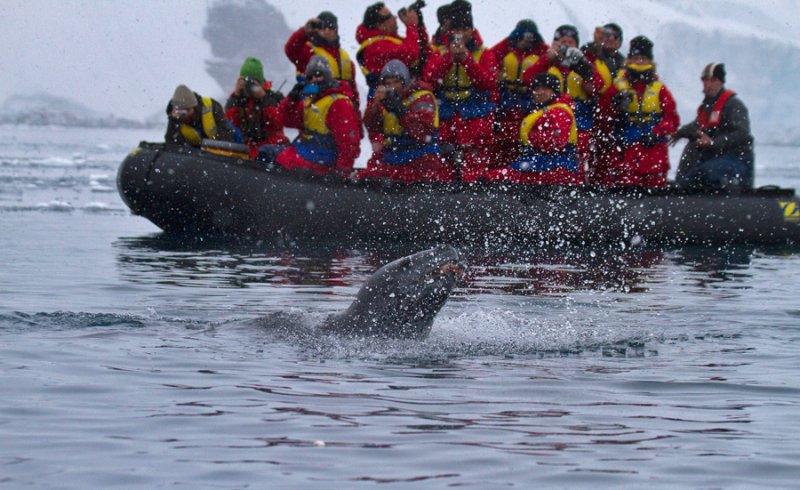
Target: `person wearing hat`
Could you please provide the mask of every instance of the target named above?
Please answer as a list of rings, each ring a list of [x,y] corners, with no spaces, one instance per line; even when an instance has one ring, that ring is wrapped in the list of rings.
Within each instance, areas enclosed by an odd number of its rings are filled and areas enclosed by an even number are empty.
[[[725,87],[726,72],[724,63],[709,63],[701,72],[704,98],[697,110],[697,116],[694,121],[680,128],[674,136],[672,144],[683,138],[690,140],[682,153],[676,180],[680,187],[695,189],[752,188],[754,177],[754,154],[753,147],[754,139],[750,129],[748,109],[735,93]]]
[[[536,23],[529,18],[519,21],[508,37],[504,39],[490,49],[496,63],[498,98],[498,105],[496,115],[494,150],[495,159],[505,166],[518,158],[519,129],[522,119],[530,113],[533,105],[531,88],[521,80],[526,69],[534,64],[549,50],[538,30]]]
[[[266,81],[262,64],[260,60],[254,57],[247,57],[240,68],[240,74],[234,90],[229,96],[225,106],[227,119],[240,131],[243,142],[248,145],[252,159],[257,157],[259,148],[266,144],[276,144],[283,145],[288,144],[288,140],[283,131],[283,126],[278,113],[278,105],[283,98],[282,94],[271,89],[271,82]]]
[[[555,30],[552,42],[545,56],[541,57],[536,63],[528,68],[523,76],[523,80],[527,82],[542,73],[547,72],[557,77],[562,82],[562,91],[574,99],[574,108],[578,132],[578,149],[581,171],[585,172],[591,160],[591,139],[595,108],[595,96],[602,87],[602,78],[595,73],[595,67],[584,56],[578,47],[580,43],[579,34],[575,26],[566,24],[560,26]]]
[[[300,28],[291,35],[284,48],[287,57],[296,66],[298,81],[302,76],[311,57],[315,55],[320,55],[327,58],[335,79],[346,83],[349,87],[357,110],[360,105],[357,85],[355,81],[355,65],[345,50],[341,48],[340,39],[338,31],[338,19],[334,14],[328,11],[323,11],[315,17],[308,20],[304,26]]]
[[[619,162],[621,158],[620,144],[616,141],[614,129],[614,114],[609,99],[603,96],[610,88],[620,69],[624,67],[625,57],[619,50],[622,45],[623,37],[622,27],[615,23],[609,23],[595,28],[593,41],[581,47],[585,57],[594,65],[595,71],[602,83],[595,98],[594,113],[590,142],[591,154],[587,178],[590,183],[605,183],[608,179],[608,172],[611,162]]]
[[[356,58],[366,79],[369,88],[368,99],[371,99],[380,80],[380,72],[387,62],[393,59],[400,60],[410,68],[415,68],[420,59],[421,51],[420,37],[426,48],[429,42],[427,33],[415,9],[402,9],[399,14],[401,20],[406,28],[405,37],[399,36],[398,31],[397,18],[383,2],[378,2],[369,6],[365,11],[362,23],[356,29],[356,39],[359,44]]]
[[[200,147],[203,139],[209,139],[232,142],[241,142],[237,137],[235,129],[227,119],[220,103],[210,97],[202,96],[194,92],[184,84],[177,86],[166,110],[168,121],[165,136],[165,142],[182,145],[187,144]]]
[[[358,174],[359,178],[387,179],[405,183],[425,181],[448,181],[454,178],[453,168],[442,159],[438,139],[439,120],[436,100],[426,83],[412,79],[408,68],[401,60],[390,60],[381,71],[381,79],[374,97],[369,103],[364,115],[364,121],[373,141],[374,152],[367,164],[367,168]]]
[[[540,185],[578,185],[583,183],[583,174],[580,170],[577,152],[578,137],[576,120],[571,99],[568,94],[561,94],[562,81],[552,73],[540,73],[531,82],[534,109],[522,122],[519,132],[520,153],[517,159],[507,167],[494,170],[486,175],[487,179]]]
[[[439,27],[431,40],[431,52],[444,55],[448,50],[448,42],[450,34],[455,30],[467,37],[469,45],[476,46],[480,46],[484,44],[483,40],[477,28],[474,28],[471,3],[466,0],[455,0],[450,4],[446,4],[440,7],[437,11],[437,19],[439,23]]]
[[[297,169],[320,175],[328,174],[349,175],[360,152],[361,126],[360,117],[355,109],[346,86],[336,81],[326,57],[319,55],[314,55],[307,64],[303,82],[298,82],[286,98],[279,104],[279,110],[284,126],[300,129],[300,135],[291,145],[279,151],[276,147],[267,145],[260,153],[262,160],[273,161],[285,168],[293,170]]]
[[[472,23],[471,6],[465,0],[456,0],[450,6],[451,24],[447,50],[444,54],[434,53],[429,60],[423,73],[423,80],[433,87],[439,106],[441,141],[454,150],[448,152],[451,159],[461,159],[458,168],[460,180],[467,182],[475,181],[493,165],[492,152],[496,86],[495,63],[493,54],[482,45],[477,44]]]
[[[620,134],[618,141],[623,148],[621,161],[610,163],[606,185],[617,186],[666,187],[666,178],[669,168],[668,141],[677,130],[680,123],[675,101],[667,87],[658,77],[653,56],[653,42],[644,36],[637,36],[631,40],[626,66],[603,97],[609,97],[613,105]]]

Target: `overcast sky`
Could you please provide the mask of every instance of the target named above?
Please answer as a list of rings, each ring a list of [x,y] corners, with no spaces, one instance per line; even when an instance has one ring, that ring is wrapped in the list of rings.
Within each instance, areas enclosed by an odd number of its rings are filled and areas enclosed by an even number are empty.
[[[205,71],[205,60],[210,57],[210,50],[201,33],[206,20],[207,1],[177,0],[94,0],[0,0],[0,17],[5,21],[0,33],[0,67],[0,101],[15,93],[29,94],[40,91],[71,97],[101,112],[141,118],[161,111],[177,83],[185,83],[198,92],[221,96],[221,90]],[[546,38],[558,24],[571,19],[587,19],[579,28],[587,31],[595,24],[619,19],[626,28],[627,4],[635,4],[638,11],[650,12],[653,16],[666,15],[664,5],[689,5],[684,10],[701,9],[704,4],[724,10],[718,1],[680,0],[669,2],[608,0],[604,1],[576,0],[568,2],[534,0],[474,0],[475,19],[489,45],[508,33],[519,18],[534,17]],[[343,45],[354,57],[356,48],[353,33],[363,14],[363,9],[375,0],[269,0],[283,11],[291,28],[299,27],[306,19],[325,8],[339,15]],[[782,21],[755,17],[753,28],[764,31],[777,30],[797,37],[800,2],[789,0],[769,0],[758,4],[761,11],[784,13]],[[430,0],[425,12],[432,21],[436,7],[445,0]],[[394,10],[407,2],[388,0],[387,4]],[[746,8],[749,2],[732,0]]]

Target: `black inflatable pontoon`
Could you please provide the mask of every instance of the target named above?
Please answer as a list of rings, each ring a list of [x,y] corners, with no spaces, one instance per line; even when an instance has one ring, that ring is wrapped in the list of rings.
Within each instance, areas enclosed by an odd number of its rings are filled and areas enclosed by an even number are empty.
[[[131,211],[146,218],[167,232],[218,235],[237,238],[366,241],[380,240],[525,245],[542,247],[566,244],[589,245],[605,243],[635,245],[640,243],[668,245],[749,243],[756,244],[800,243],[800,202],[791,189],[762,189],[736,193],[690,194],[674,189],[645,191],[634,189],[615,190],[494,184],[432,184],[406,185],[371,182],[346,182],[340,179],[305,176],[264,167],[263,163],[209,153],[202,150],[144,142],[123,161],[118,171],[118,190]]]

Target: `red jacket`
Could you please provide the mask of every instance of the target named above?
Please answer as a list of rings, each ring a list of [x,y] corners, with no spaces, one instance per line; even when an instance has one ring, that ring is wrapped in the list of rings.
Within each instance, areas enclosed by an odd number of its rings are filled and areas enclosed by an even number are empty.
[[[412,138],[421,143],[435,132],[434,121],[435,112],[431,109],[436,107],[435,97],[431,94],[419,97],[409,108],[408,112],[400,119],[400,125]],[[375,110],[374,105],[380,103],[373,100],[369,102],[364,117],[364,124],[371,135],[382,133],[384,120],[382,110]],[[415,83],[401,95],[404,100],[415,92],[421,90],[431,90],[430,85],[420,81]]]
[[[531,128],[527,136],[529,144],[533,149],[543,153],[555,153],[564,149],[569,143],[569,137],[574,117],[561,107],[552,107],[545,111],[544,113]],[[574,108],[574,103],[571,97],[563,93],[550,104],[562,103]]]
[[[346,96],[333,102],[328,111],[325,120],[325,124],[334,140],[338,159],[331,165],[322,165],[304,159],[298,152],[294,143],[281,152],[276,159],[277,163],[289,169],[305,169],[317,174],[323,174],[335,172],[345,175],[349,174],[352,170],[355,160],[360,153],[361,124],[359,115],[355,109],[351,99],[352,95],[345,84],[340,84],[314,96],[314,100],[318,100],[328,95],[339,94]],[[279,106],[279,112],[284,126],[304,130],[304,101],[295,101],[285,98]]]
[[[255,110],[256,100],[252,98],[239,97],[232,93],[228,100],[226,114],[226,118],[241,131],[244,142],[249,146],[251,158],[255,158],[258,153],[258,148],[265,144],[288,144],[288,140],[283,131],[283,124],[279,115],[277,105],[274,105],[277,100],[267,101],[271,93],[270,89],[271,85],[268,81],[263,85],[268,94],[263,100],[260,114]],[[255,137],[259,132],[261,137]]]
[[[407,25],[405,38],[390,35],[385,32],[375,29],[369,29],[362,24],[358,26],[356,33],[356,39],[360,46],[372,38],[381,37],[395,37],[400,40],[401,44],[385,39],[379,39],[372,42],[368,45],[359,49],[357,57],[359,65],[369,73],[379,74],[386,63],[394,58],[403,62],[411,69],[419,58],[420,50],[418,30],[417,25],[411,24]],[[423,34],[427,42],[427,34],[423,27]]]
[[[314,54],[314,47],[325,50],[328,53],[341,64],[340,50],[340,46],[330,46],[326,45],[314,46],[309,38],[306,34],[304,28],[300,28],[291,35],[284,48],[285,53],[290,61],[295,65],[296,69],[299,73],[304,73],[310,59]],[[359,96],[357,86],[355,81],[356,73],[356,68],[352,60],[348,60],[354,79],[346,81],[353,95],[353,101],[357,108],[359,104]]]
[[[468,56],[466,60],[462,63],[472,83],[473,88],[479,91],[489,91],[494,93],[496,79],[494,70],[496,66],[495,59],[491,51],[486,49],[481,57],[480,62],[476,63],[472,56]],[[456,64],[448,51],[443,55],[434,53],[429,59],[423,73],[423,80],[431,85],[437,91],[445,88],[443,83],[445,76],[452,67]]]

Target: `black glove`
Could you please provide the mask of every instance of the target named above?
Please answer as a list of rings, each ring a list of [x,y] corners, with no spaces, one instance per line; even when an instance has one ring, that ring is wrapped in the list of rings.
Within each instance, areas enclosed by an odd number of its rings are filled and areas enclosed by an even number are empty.
[[[612,101],[614,105],[618,110],[622,111],[626,111],[629,106],[633,100],[633,93],[628,90],[624,90],[619,92],[613,96]]]
[[[580,76],[585,80],[591,80],[593,76],[593,67],[591,63],[587,59],[582,57],[577,63],[572,66],[572,70]]]
[[[303,100],[304,96],[305,82],[297,82],[289,93],[288,96],[289,99],[296,102]]]
[[[663,138],[651,132],[643,136],[639,141],[644,147],[650,148],[664,141]]]
[[[408,111],[408,110],[403,103],[401,96],[395,92],[390,92],[383,101],[383,106],[386,110],[395,114],[399,117],[403,117]]]

